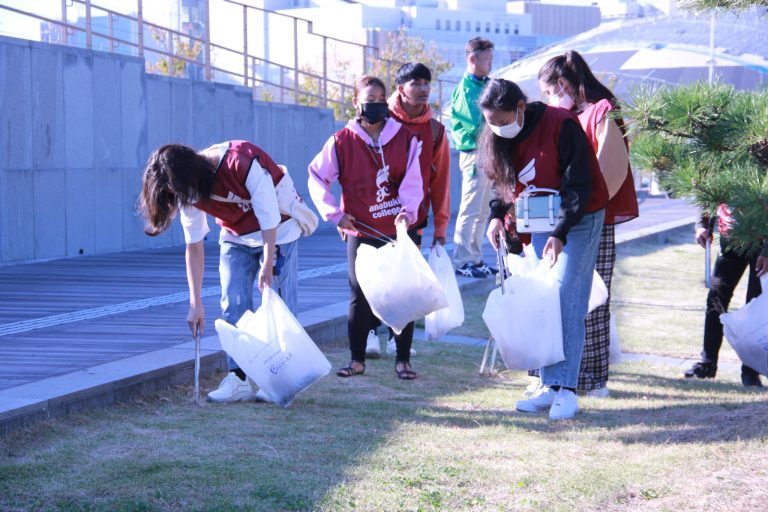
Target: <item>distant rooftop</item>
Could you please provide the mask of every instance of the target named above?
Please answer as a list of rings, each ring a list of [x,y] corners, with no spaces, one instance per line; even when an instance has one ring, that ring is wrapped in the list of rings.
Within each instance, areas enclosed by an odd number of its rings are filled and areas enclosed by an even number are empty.
[[[569,50],[577,50],[585,57],[593,71],[620,96],[641,83],[676,84],[708,79],[710,54],[710,19],[706,17],[679,16],[614,21],[551,46],[546,47],[496,72],[496,76],[507,78],[519,83],[532,100],[540,98],[536,79],[539,68],[548,59]],[[715,75],[739,89],[758,89],[768,85],[768,17],[763,10],[744,14],[740,16],[724,15],[717,18],[715,26]]]

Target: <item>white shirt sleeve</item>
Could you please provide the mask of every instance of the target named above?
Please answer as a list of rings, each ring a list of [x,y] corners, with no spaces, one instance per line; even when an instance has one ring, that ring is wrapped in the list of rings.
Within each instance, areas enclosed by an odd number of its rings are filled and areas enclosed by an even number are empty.
[[[184,234],[184,238],[187,245],[201,241],[210,230],[205,212],[193,206],[182,206],[180,209],[180,219]]]
[[[280,215],[276,192],[270,174],[264,169],[260,165],[256,159],[254,159],[249,172],[245,185],[251,196],[251,206],[262,230],[275,228],[279,225],[281,216]]]

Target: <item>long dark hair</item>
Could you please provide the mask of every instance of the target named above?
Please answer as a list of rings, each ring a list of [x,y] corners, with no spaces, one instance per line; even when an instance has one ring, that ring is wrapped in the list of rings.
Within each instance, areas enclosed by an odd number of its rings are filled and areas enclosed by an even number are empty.
[[[576,105],[584,101],[591,103],[595,103],[603,99],[607,99],[615,106],[617,101],[613,93],[596,78],[582,56],[576,51],[568,51],[563,54],[550,59],[543,65],[538,74],[538,79],[553,86],[561,78],[566,79],[575,89],[580,98],[574,98]]]
[[[478,165],[501,192],[513,192],[516,184],[515,170],[512,160],[512,150],[515,140],[496,136],[486,124],[478,140],[477,157]],[[527,102],[527,97],[516,83],[503,79],[492,79],[487,84],[478,102],[479,107],[485,111],[498,111],[513,112],[517,110],[520,100]]]
[[[149,158],[142,179],[142,187],[137,206],[138,211],[146,220],[144,232],[152,237],[166,231],[175,216],[179,207],[193,204],[200,199],[209,197],[213,190],[215,167],[203,156],[195,152],[192,148],[178,144],[169,144],[159,148]]]

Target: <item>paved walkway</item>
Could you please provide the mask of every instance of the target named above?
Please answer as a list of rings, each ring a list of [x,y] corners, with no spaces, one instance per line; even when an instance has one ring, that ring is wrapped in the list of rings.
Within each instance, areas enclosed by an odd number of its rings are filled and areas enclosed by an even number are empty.
[[[0,267],[0,434],[22,424],[120,400],[139,392],[145,392],[192,380],[192,345],[185,322],[188,298],[182,246],[161,249],[81,257]],[[346,336],[347,289],[345,248],[334,231],[326,226],[300,242],[298,318],[318,345]],[[681,200],[649,198],[641,202],[641,218],[617,227],[617,243],[625,243],[693,224],[695,209]],[[203,374],[211,374],[226,363],[212,325],[219,312],[218,245],[212,242],[206,244],[206,268],[204,284],[204,302],[208,315],[203,346]],[[490,280],[459,279],[463,293],[481,293],[493,285]],[[490,245],[486,244],[486,261],[495,261]],[[426,232],[425,241],[431,240],[431,232]]]

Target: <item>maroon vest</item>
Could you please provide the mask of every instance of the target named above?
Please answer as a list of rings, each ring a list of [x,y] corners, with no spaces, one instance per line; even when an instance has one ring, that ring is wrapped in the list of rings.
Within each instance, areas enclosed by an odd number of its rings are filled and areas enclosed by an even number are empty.
[[[547,106],[534,130],[523,140],[514,144],[512,152],[513,160],[517,173],[535,167],[535,177],[526,184],[542,188],[561,189],[561,167],[559,159],[559,144],[561,129],[564,121],[570,119],[578,123],[576,116],[566,110]],[[592,213],[605,207],[608,197],[607,189],[594,151],[588,150],[592,180],[592,191],[588,202],[585,208],[585,213]],[[526,186],[518,178],[517,183],[517,193],[521,193]]]
[[[264,170],[270,174],[273,185],[277,185],[284,176],[282,171],[267,153],[258,147],[246,141],[236,140],[230,141],[228,150],[215,172],[213,194],[234,201],[242,200],[250,201],[251,197],[245,185],[253,160],[256,159]],[[214,216],[218,225],[232,233],[239,236],[259,231],[261,228],[249,202],[228,202],[207,198],[193,204],[197,208]],[[281,214],[281,222],[291,218]]]
[[[339,182],[341,186],[341,210],[351,215],[362,222],[389,236],[395,234],[394,218],[401,210],[399,195],[399,187],[405,175],[407,167],[410,141],[415,135],[407,128],[401,127],[392,139],[383,147],[384,159],[388,168],[388,177],[378,171],[383,167],[381,155],[350,129],[346,127],[335,134],[335,148],[339,169]],[[362,235],[366,237],[374,234],[362,227]]]
[[[606,207],[605,218],[605,224],[609,225],[622,223],[638,217],[639,210],[631,167],[628,165],[626,177],[614,197],[610,198]],[[601,100],[577,116],[596,155],[598,148],[598,142],[596,131],[599,122],[608,115],[614,108],[608,100]],[[623,142],[629,151],[626,137]]]

